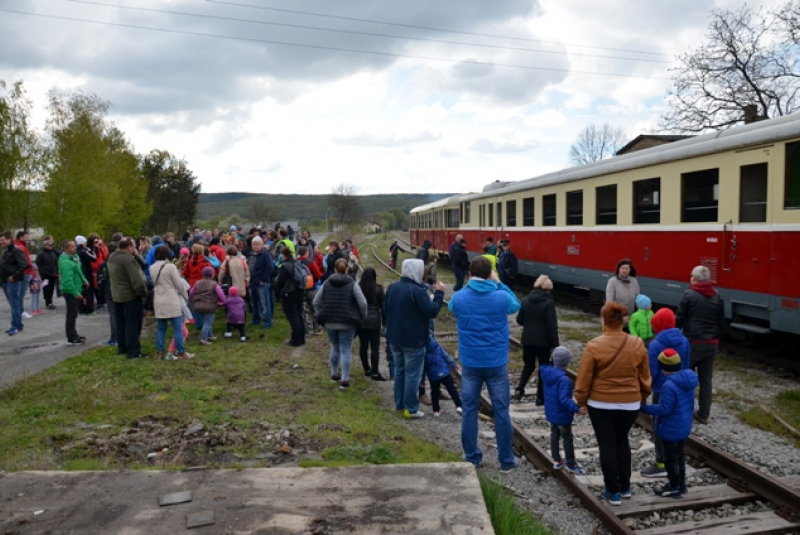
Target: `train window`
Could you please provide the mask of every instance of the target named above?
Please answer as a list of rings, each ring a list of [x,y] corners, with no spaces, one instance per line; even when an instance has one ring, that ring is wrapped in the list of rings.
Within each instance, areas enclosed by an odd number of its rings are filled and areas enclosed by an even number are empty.
[[[468,203],[464,203],[464,223],[470,223],[471,221],[471,203],[467,202]]]
[[[634,224],[656,224],[660,223],[660,177],[651,179],[633,182],[634,206],[634,215],[633,220]]]
[[[596,187],[596,225],[615,225],[617,222],[617,186],[615,185]]]
[[[714,168],[705,170],[682,174],[682,222],[718,222],[719,177],[719,170]]]
[[[583,225],[583,190],[567,192],[566,196],[567,204],[567,225]]]
[[[800,208],[800,142],[786,144],[785,180],[784,197],[784,209],[796,209]]]
[[[532,197],[530,198],[523,198],[523,226],[535,226],[534,209],[534,198]]]
[[[543,205],[543,226],[556,226],[556,194],[552,194],[550,195],[545,195],[542,197]]]
[[[767,222],[767,187],[768,163],[761,163],[741,167],[740,172],[740,222]]]
[[[502,203],[498,201],[497,206],[497,211],[496,226],[502,226],[503,222],[502,211]]]
[[[458,228],[459,224],[459,215],[460,211],[456,209],[450,209],[446,210],[447,218],[447,228]]]
[[[494,204],[489,202],[488,207],[488,217],[487,226],[491,227],[494,226]]]
[[[506,202],[506,222],[507,226],[511,227],[515,227],[517,224],[516,201],[512,200]]]
[[[480,228],[485,226],[485,206],[486,205],[483,204],[479,205],[479,224]]]

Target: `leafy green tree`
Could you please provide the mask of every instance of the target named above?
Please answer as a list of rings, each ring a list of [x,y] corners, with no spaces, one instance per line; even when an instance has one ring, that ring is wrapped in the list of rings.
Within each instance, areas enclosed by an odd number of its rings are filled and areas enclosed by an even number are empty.
[[[49,96],[48,140],[46,150],[48,164],[47,177],[40,199],[38,220],[48,231],[59,239],[72,238],[76,235],[96,231],[103,236],[116,230],[130,235],[138,234],[149,217],[153,206],[146,200],[147,184],[140,170],[138,157],[134,154],[124,136],[106,117],[110,104],[96,96],[79,93],[67,96],[52,91]]]
[[[31,102],[26,98],[22,81],[17,81],[7,90],[6,84],[0,80],[0,228],[7,228],[19,226],[26,228],[31,224],[35,205],[35,190],[41,179],[39,163],[41,149],[38,138],[30,123]]]
[[[148,232],[154,234],[171,231],[178,235],[182,229],[192,225],[196,215],[200,191],[200,185],[193,174],[188,168],[186,162],[173,156],[168,151],[154,150],[142,158],[141,171],[148,185],[147,194],[147,199],[153,203],[153,210],[146,226]]]

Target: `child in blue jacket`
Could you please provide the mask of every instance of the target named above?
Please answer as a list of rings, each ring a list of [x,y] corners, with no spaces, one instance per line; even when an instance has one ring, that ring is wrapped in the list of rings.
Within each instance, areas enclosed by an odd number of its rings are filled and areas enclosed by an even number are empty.
[[[655,433],[661,438],[664,448],[666,469],[669,482],[662,488],[655,491],[661,496],[679,498],[688,491],[685,481],[685,457],[684,444],[692,429],[695,389],[698,385],[697,375],[690,369],[682,369],[681,356],[672,349],[665,349],[658,357],[658,367],[666,377],[658,404],[652,405],[643,405],[641,409],[643,413],[655,416]]]
[[[663,385],[666,380],[666,375],[659,370],[658,357],[665,349],[673,349],[681,356],[681,369],[689,369],[690,345],[688,340],[676,326],[674,313],[668,308],[662,308],[656,312],[650,321],[653,331],[657,334],[652,340],[648,348],[648,353],[651,378],[651,386],[653,394],[652,403],[658,405]],[[663,477],[667,476],[665,461],[664,447],[661,439],[657,434],[654,441],[655,447],[655,463],[643,469],[640,474],[645,477]]]
[[[432,407],[434,416],[439,418],[440,414],[440,386],[444,385],[451,397],[455,405],[458,414],[462,414],[462,401],[451,376],[450,369],[457,370],[458,366],[452,358],[440,344],[435,339],[431,330],[430,339],[426,347],[425,360],[425,372],[430,382]]]
[[[583,474],[583,470],[575,460],[573,441],[572,426],[574,415],[579,412],[579,407],[573,398],[573,384],[567,375],[566,370],[572,358],[572,354],[568,348],[561,346],[555,348],[552,354],[552,366],[541,366],[541,375],[544,386],[544,402],[546,419],[550,424],[551,433],[550,440],[555,469],[560,469],[565,466],[572,473]],[[563,438],[565,459],[561,457],[559,447],[561,438]]]

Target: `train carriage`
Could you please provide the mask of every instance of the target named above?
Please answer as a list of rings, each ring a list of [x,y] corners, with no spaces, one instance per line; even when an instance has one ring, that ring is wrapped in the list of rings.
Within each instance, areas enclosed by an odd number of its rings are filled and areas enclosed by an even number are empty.
[[[412,210],[412,241],[432,235],[437,248],[446,251],[457,232],[465,236],[471,254],[477,254],[487,237],[510,240],[523,275],[547,274],[555,281],[603,291],[619,259],[629,257],[636,266],[641,289],[657,303],[676,306],[688,284],[690,272],[695,265],[706,265],[726,304],[726,314],[734,327],[763,334],[771,330],[800,334],[800,128],[800,113],[704,135],[517,182],[489,184],[482,192],[454,197]],[[430,214],[445,208],[449,211],[447,222]],[[452,218],[458,218],[457,228],[448,225]],[[420,229],[421,222],[429,220],[431,225]]]

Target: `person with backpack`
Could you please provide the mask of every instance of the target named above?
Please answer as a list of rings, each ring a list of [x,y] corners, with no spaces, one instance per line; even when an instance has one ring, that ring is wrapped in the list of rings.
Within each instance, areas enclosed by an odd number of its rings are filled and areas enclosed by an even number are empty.
[[[304,290],[313,288],[313,278],[305,264],[294,259],[292,252],[289,247],[283,246],[280,252],[283,261],[278,271],[276,287],[283,306],[284,312],[291,327],[291,338],[286,344],[291,347],[299,347],[305,345],[305,331],[302,312]]]

